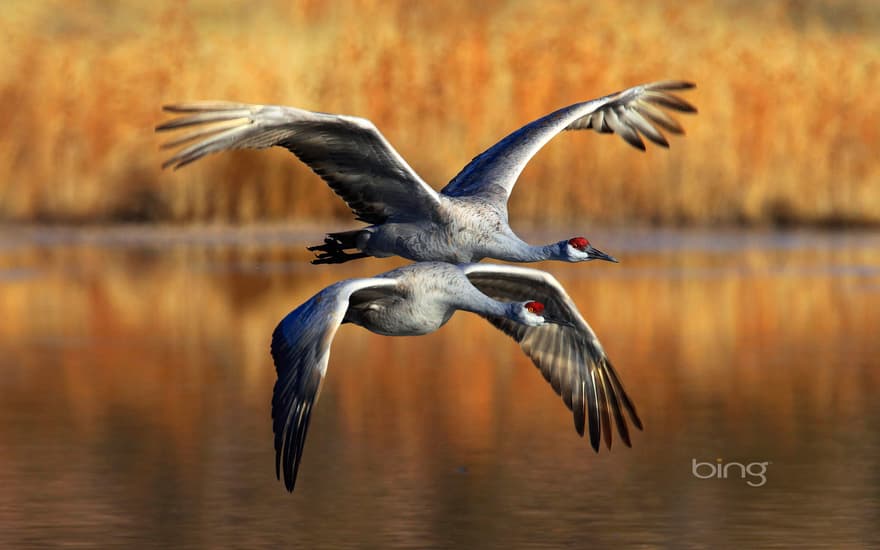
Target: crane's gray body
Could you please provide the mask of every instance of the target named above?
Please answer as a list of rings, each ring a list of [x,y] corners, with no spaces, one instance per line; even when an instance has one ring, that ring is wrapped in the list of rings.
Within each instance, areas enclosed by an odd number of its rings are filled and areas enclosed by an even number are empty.
[[[414,221],[398,220],[393,217],[383,224],[367,227],[359,233],[356,242],[357,248],[370,255],[378,257],[397,255],[415,261],[439,261],[459,264],[479,261],[487,257],[510,261],[533,261],[541,255],[550,255],[551,251],[544,251],[544,247],[532,247],[520,239],[508,225],[506,208],[480,197],[448,197],[440,194],[438,207],[434,218]]]
[[[356,324],[378,334],[389,336],[410,336],[427,334],[438,329],[448,321],[456,310],[463,310],[489,314],[503,315],[508,314],[509,307],[489,298],[477,289],[458,266],[446,263],[424,262],[399,268],[385,273],[377,277],[395,279],[398,283],[392,292],[371,293],[368,289],[353,294],[343,321]]]

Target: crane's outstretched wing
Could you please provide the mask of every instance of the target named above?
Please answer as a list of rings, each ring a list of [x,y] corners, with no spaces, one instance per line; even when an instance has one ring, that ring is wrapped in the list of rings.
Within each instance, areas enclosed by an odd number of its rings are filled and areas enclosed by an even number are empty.
[[[276,475],[280,479],[282,468],[285,485],[288,491],[293,490],[304,445],[312,408],[318,397],[321,385],[327,368],[332,340],[347,311],[351,297],[361,291],[374,292],[380,289],[390,291],[398,282],[393,278],[369,278],[342,281],[326,288],[291,312],[278,324],[273,333],[271,351],[277,373],[272,402],[273,431],[275,435]]]
[[[508,301],[537,300],[545,304],[544,317],[553,322],[537,327],[529,327],[502,317],[488,316],[488,320],[495,326],[516,340],[572,411],[576,429],[582,437],[587,417],[591,446],[597,451],[602,437],[610,449],[612,439],[611,428],[613,416],[620,437],[627,446],[631,445],[627,425],[621,409],[625,409],[634,425],[642,430],[642,423],[616,372],[591,328],[579,313],[574,303],[554,277],[540,270],[504,265],[482,264],[471,264],[462,267],[471,283],[481,291],[494,299]]]
[[[157,132],[192,127],[199,128],[163,145],[169,148],[200,140],[184,148],[163,163],[163,167],[172,166],[176,169],[211,153],[235,149],[256,149],[280,146],[287,148],[316,173],[348,204],[358,219],[373,224],[384,223],[389,217],[431,219],[439,202],[437,192],[421,179],[368,119],[314,112],[289,107],[218,102],[199,102],[164,106],[165,111],[182,115],[156,127]]]
[[[683,130],[680,124],[658,107],[689,113],[697,112],[693,106],[670,92],[696,87],[692,83],[680,81],[663,81],[638,86],[600,98],[565,107],[530,123],[512,133],[475,158],[459,172],[440,193],[450,196],[479,196],[493,201],[504,209],[517,179],[527,163],[546,143],[563,130],[593,129],[601,133],[616,133],[632,146],[645,151],[645,145],[639,134],[662,147],[670,146],[659,128],[682,135]]]

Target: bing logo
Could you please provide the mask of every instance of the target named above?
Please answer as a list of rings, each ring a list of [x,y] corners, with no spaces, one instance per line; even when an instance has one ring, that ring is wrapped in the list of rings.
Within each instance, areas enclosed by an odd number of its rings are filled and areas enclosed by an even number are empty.
[[[692,459],[692,473],[694,477],[701,479],[727,479],[730,477],[738,477],[746,481],[747,484],[752,487],[762,487],[767,481],[766,473],[769,462],[754,462],[746,464],[738,462],[729,462],[725,463],[722,458],[717,458],[715,463],[709,462],[699,462],[695,459]]]

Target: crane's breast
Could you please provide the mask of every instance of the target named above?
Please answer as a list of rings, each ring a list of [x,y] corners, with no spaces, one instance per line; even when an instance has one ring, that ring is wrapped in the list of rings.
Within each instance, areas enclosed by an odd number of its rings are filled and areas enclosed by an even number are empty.
[[[348,317],[352,321],[375,333],[386,335],[422,335],[435,331],[445,324],[455,311],[450,295],[450,279],[458,273],[454,266],[447,264],[436,264],[438,269],[430,271],[402,269],[406,271],[400,275],[401,285],[405,290],[402,294],[390,296],[351,306]]]
[[[361,325],[375,333],[390,336],[412,336],[428,334],[440,328],[451,316],[454,310],[427,308],[423,307],[417,308],[408,303],[404,303],[381,309],[372,309],[364,313]]]

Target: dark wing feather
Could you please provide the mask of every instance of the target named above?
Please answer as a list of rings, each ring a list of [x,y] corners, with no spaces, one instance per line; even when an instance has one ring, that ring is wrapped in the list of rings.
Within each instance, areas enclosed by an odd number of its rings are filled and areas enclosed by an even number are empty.
[[[176,169],[211,153],[236,149],[256,149],[278,146],[286,147],[321,177],[350,207],[358,219],[374,224],[382,223],[391,218],[403,220],[417,219],[433,219],[439,200],[437,193],[419,177],[370,121],[362,118],[313,112],[289,107],[216,102],[164,106],[165,111],[182,115],[156,127],[157,132],[193,127],[197,129],[167,143],[162,147],[176,147],[191,141],[199,140],[179,151],[164,163],[163,167],[172,166]]]
[[[534,121],[513,132],[474,159],[442,189],[441,194],[455,197],[478,196],[495,202],[498,206],[505,207],[517,179],[527,163],[547,142],[563,130],[593,129],[600,133],[616,133],[632,146],[645,151],[645,145],[642,136],[662,147],[668,147],[668,142],[658,127],[673,133],[683,133],[682,127],[659,107],[686,113],[696,113],[696,108],[670,92],[686,90],[695,87],[692,83],[680,81],[663,81],[638,86],[600,98],[568,106]]]
[[[276,455],[276,477],[281,478],[282,474],[287,491],[293,491],[303,450],[312,409],[318,397],[327,368],[332,340],[348,309],[349,299],[360,291],[379,289],[390,290],[396,283],[395,279],[382,278],[343,280],[326,288],[290,313],[277,326],[272,335],[271,352],[277,373],[277,380],[274,387],[272,405],[274,440]]]
[[[471,264],[463,268],[473,285],[488,296],[503,301],[539,301],[545,304],[544,318],[554,321],[539,327],[529,327],[503,317],[487,316],[488,321],[516,340],[572,411],[576,430],[582,437],[587,429],[592,447],[597,451],[602,438],[610,449],[612,417],[622,441],[627,445],[631,445],[628,427],[621,409],[625,409],[632,423],[642,430],[642,424],[632,402],[626,393],[595,334],[580,314],[575,305],[555,278],[543,271],[507,265]]]

